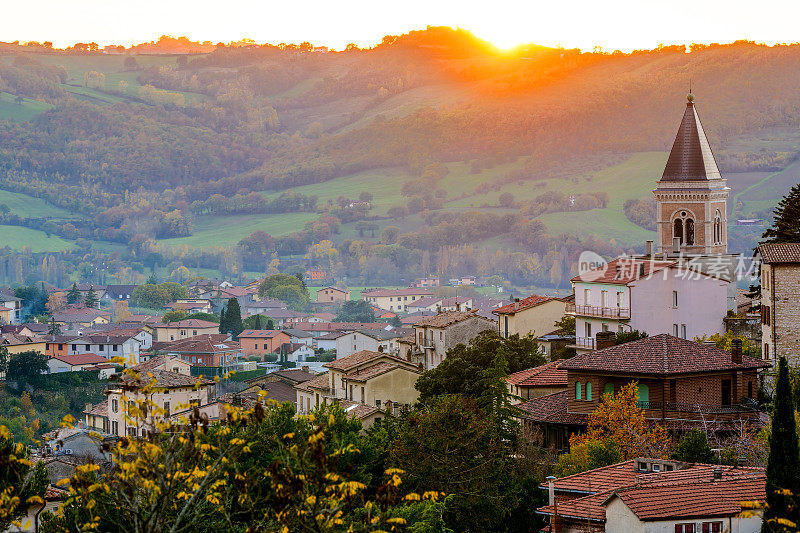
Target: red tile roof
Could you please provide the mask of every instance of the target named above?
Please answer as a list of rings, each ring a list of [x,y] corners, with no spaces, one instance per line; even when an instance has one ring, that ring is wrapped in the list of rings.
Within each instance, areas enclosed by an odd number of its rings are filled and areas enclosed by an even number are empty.
[[[81,365],[94,365],[102,363],[107,363],[109,359],[93,353],[87,353],[83,354],[67,355],[55,356],[51,358],[67,363],[72,366]]]
[[[446,311],[433,316],[424,318],[413,325],[417,327],[427,326],[432,327],[443,328],[469,319],[476,318],[486,322],[487,326],[495,327],[494,321],[478,315],[476,309],[469,311]]]
[[[363,350],[350,355],[325,364],[324,367],[342,371],[347,371],[367,363],[386,359],[407,365],[413,365],[405,360],[391,354],[366,350]]]
[[[767,243],[758,246],[758,252],[761,257],[762,262],[770,264],[775,263],[800,263],[800,243]]]
[[[526,413],[522,416],[539,423],[543,423],[585,426],[588,422],[588,415],[580,413],[571,413],[567,411],[568,395],[568,391],[562,391],[555,393],[532,399],[516,406]]]
[[[730,353],[713,346],[699,343],[665,334],[660,335],[577,355],[563,362],[559,368],[569,370],[586,370],[620,374],[655,375],[659,376],[703,372],[715,372],[728,370],[765,368],[771,366],[768,362],[743,356],[742,363],[733,363]]]
[[[588,282],[618,284],[626,285],[641,278],[645,278],[666,268],[676,265],[676,261],[657,261],[646,260],[630,257],[618,258],[608,262],[605,266],[574,277],[571,281],[576,282]]]
[[[619,490],[605,499],[609,501],[618,496],[641,521],[704,517],[719,517],[736,515],[742,511],[742,502],[763,502],[765,498],[765,488],[766,474],[762,471],[749,473],[740,477],[730,477],[715,481],[709,476],[702,481],[688,482],[669,482],[669,475],[660,483],[647,483]]]
[[[369,322],[365,323],[345,322],[320,322],[316,323],[306,322],[298,322],[291,325],[296,329],[305,331],[328,332],[361,329],[381,329],[386,328],[387,324],[383,322]]]
[[[278,330],[251,330],[245,330],[240,333],[238,337],[241,338],[272,338],[283,332]]]
[[[493,310],[492,313],[497,314],[510,314],[532,308],[546,302],[554,299],[553,297],[534,294],[528,297],[522,299],[518,302],[513,302]]]
[[[509,375],[505,380],[514,385],[525,387],[542,387],[567,386],[567,371],[559,368],[560,364],[564,361],[554,361],[539,366],[523,370]]]

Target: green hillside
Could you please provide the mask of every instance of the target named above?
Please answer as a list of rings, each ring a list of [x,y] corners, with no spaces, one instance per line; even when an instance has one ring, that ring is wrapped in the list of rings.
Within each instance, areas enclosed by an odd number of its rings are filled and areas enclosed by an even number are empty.
[[[6,92],[0,92],[0,120],[28,121],[40,114],[54,107],[46,103],[31,99],[25,98],[20,104],[15,101],[16,96]]]
[[[53,235],[48,235],[44,232],[18,226],[0,225],[0,248],[7,246],[13,249],[21,250],[26,247],[33,252],[52,252],[64,250],[71,250],[75,248],[75,244],[69,241]]]
[[[43,217],[57,219],[64,219],[81,218],[81,215],[66,210],[53,205],[44,200],[25,194],[4,190],[0,190],[0,204],[6,205],[10,210],[10,212],[23,217]]]

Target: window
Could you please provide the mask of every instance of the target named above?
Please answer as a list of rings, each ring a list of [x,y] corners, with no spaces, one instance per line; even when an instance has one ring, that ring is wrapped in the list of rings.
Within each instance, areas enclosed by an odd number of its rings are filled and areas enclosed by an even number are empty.
[[[104,345],[100,344],[102,345],[98,345],[98,351],[104,351]]]
[[[731,406],[731,379],[725,379],[727,380],[722,380],[721,385],[721,392],[722,396],[721,400],[723,406]]]
[[[638,406],[641,408],[645,408],[649,407],[649,387],[645,384],[640,384],[637,386]]]
[[[613,383],[607,382],[604,386],[604,394],[614,395],[614,387]]]
[[[118,404],[118,400],[116,399],[112,399],[112,412],[116,413],[117,412],[118,412],[119,405]]]
[[[763,354],[764,359],[769,359],[769,345],[768,343],[764,343],[764,347]]]
[[[77,345],[75,344],[72,345],[72,350],[75,351],[77,351]]]
[[[85,345],[85,350],[90,351],[90,345],[88,344]]]
[[[582,400],[582,383],[580,382],[576,382],[575,385],[575,399],[578,400]]]
[[[365,389],[362,385],[361,390],[361,403],[364,404],[365,402]]]
[[[675,524],[675,533],[695,533],[695,523],[686,523],[684,524]]]
[[[116,345],[116,344],[112,346],[112,350],[116,352],[117,350],[118,352],[119,346],[120,345]]]
[[[505,316],[504,318],[505,338],[508,338],[509,336],[509,321],[508,316]]]
[[[591,382],[586,382],[586,395],[585,400],[590,401],[592,400],[592,386]]]
[[[118,427],[118,422],[116,421],[112,421],[112,426],[111,424],[112,429],[112,431],[111,429],[112,434],[117,435],[119,434]]]
[[[584,303],[585,305],[589,305],[590,303],[590,289],[586,288],[588,289],[584,289]]]
[[[375,404],[377,408],[381,408],[381,401],[380,399],[376,399],[375,402]]]
[[[714,522],[706,522],[702,523],[702,533],[720,533],[723,531],[722,527],[724,522],[720,521],[716,521]]]
[[[608,301],[608,291],[606,290],[602,290],[601,293],[601,306],[605,308],[609,306]]]
[[[683,233],[683,220],[679,218],[674,220],[673,237],[679,239],[680,244],[684,244]]]
[[[687,245],[694,245],[694,223],[693,219],[689,218],[685,222],[685,236]]]
[[[623,293],[621,292],[617,292],[616,295],[616,304],[617,308],[623,307],[622,306],[622,297]]]
[[[58,347],[59,350],[63,350],[64,349],[64,345],[63,344],[59,344]]]
[[[585,337],[587,338],[591,338],[592,336],[592,332],[591,323],[589,322],[585,322]]]
[[[676,308],[678,307],[678,291],[672,291],[673,301],[672,306]]]
[[[165,416],[170,416],[170,402],[166,401],[164,404]]]
[[[686,324],[682,324],[681,327],[681,338],[686,339],[687,339],[687,326]]]
[[[673,324],[673,336],[678,337],[679,333],[679,325],[677,324]]]
[[[721,218],[719,210],[716,210],[713,226],[714,244],[721,244],[722,240],[722,231]]]

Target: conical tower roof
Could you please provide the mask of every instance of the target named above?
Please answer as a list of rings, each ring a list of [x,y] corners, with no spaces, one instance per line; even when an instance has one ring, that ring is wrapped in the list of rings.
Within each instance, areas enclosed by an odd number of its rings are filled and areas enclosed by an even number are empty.
[[[693,95],[689,93],[686,109],[671,151],[661,181],[697,181],[722,179],[710,146],[695,108]]]

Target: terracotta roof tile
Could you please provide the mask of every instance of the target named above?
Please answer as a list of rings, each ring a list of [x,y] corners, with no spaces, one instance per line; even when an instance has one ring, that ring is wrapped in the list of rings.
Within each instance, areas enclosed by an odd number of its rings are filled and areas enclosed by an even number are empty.
[[[528,297],[522,299],[518,302],[513,302],[498,308],[492,310],[492,313],[497,314],[511,314],[531,308],[554,299],[553,297],[534,294]]]
[[[382,411],[376,407],[358,403],[347,400],[339,400],[340,404],[349,418],[352,418],[362,420],[372,415],[382,413]]]
[[[525,412],[524,417],[539,423],[546,423],[568,425],[586,425],[588,422],[588,415],[579,413],[571,413],[567,411],[568,395],[568,391],[562,391],[555,393],[532,399],[516,406]]]
[[[564,361],[559,360],[551,362],[535,367],[523,370],[509,375],[505,381],[518,386],[529,387],[567,386],[567,371],[559,368],[560,364]]]
[[[367,350],[363,350],[350,355],[325,364],[324,367],[332,369],[346,372],[359,366],[372,362],[386,359],[407,366],[413,366],[413,364],[392,354],[377,352]]]
[[[213,322],[197,319],[187,319],[183,320],[155,325],[156,328],[206,328],[217,327],[220,325]]]
[[[329,381],[330,379],[328,373],[321,374],[314,378],[297,384],[294,388],[306,391],[314,390],[327,391],[329,390]]]
[[[414,372],[421,373],[421,371],[409,368],[408,365],[402,365],[391,362],[380,362],[363,370],[358,369],[354,372],[348,372],[347,377],[348,381],[361,382],[365,382],[370,379],[399,368],[403,368],[409,371]]]
[[[131,388],[138,388],[150,384],[155,378],[155,387],[160,388],[194,387],[196,385],[210,385],[215,382],[209,379],[192,376],[159,369],[154,370],[140,371],[138,377],[125,374],[121,375],[119,381],[123,386]]]
[[[764,263],[800,263],[800,243],[766,243],[758,246],[758,252],[761,258]]]
[[[769,362],[743,357],[742,363],[733,363],[730,353],[713,346],[699,343],[665,334],[661,334],[652,337],[577,355],[563,362],[559,368],[569,370],[586,370],[625,374],[658,375],[660,376],[701,372],[712,372],[736,369],[757,369],[771,366]]]
[[[278,330],[257,330],[249,329],[241,332],[238,337],[241,338],[272,338],[283,332]]]
[[[107,363],[109,361],[105,357],[92,353],[83,353],[85,354],[65,355],[52,357],[51,359],[59,360],[72,366],[81,365],[91,365],[103,363]]]
[[[584,282],[618,284],[624,285],[642,278],[646,278],[651,275],[676,265],[677,261],[659,261],[629,257],[618,258],[608,262],[605,266],[587,272],[574,277],[571,281],[576,282]]]
[[[469,311],[448,311],[437,314],[428,318],[425,318],[414,324],[415,327],[420,326],[426,326],[442,328],[473,318],[477,318],[486,321],[487,325],[491,324],[491,328],[495,326],[494,322],[478,315],[476,310]]]

